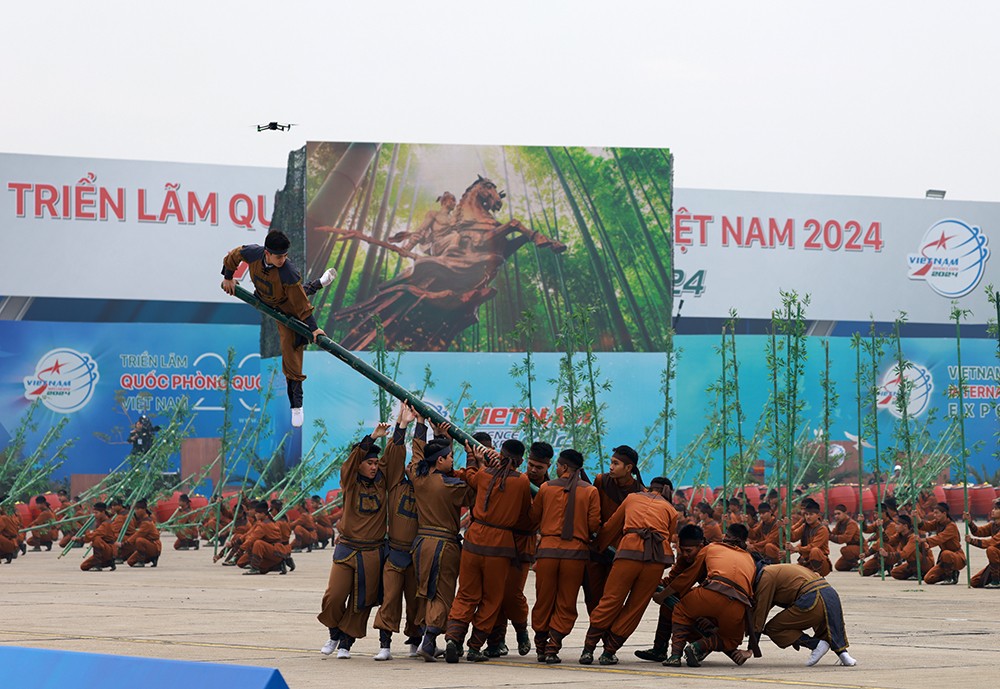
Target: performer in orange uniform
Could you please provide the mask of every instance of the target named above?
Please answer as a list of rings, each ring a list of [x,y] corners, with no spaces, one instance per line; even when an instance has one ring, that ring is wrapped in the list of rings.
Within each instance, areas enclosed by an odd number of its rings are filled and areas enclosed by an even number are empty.
[[[21,525],[20,520],[15,516],[7,514],[4,503],[7,499],[7,495],[0,495],[0,559],[5,559],[8,565],[18,555],[19,547],[18,538]]]
[[[116,569],[115,561],[116,549],[116,535],[111,523],[111,516],[107,511],[107,505],[101,501],[93,505],[93,515],[95,519],[95,526],[83,536],[82,541],[92,544],[92,555],[84,560],[80,566],[81,570],[86,571],[92,570],[101,571],[105,568]]]
[[[964,516],[970,532],[965,538],[966,542],[975,547],[985,549],[988,561],[987,567],[971,577],[971,584],[972,588],[1000,588],[1000,499],[993,506],[991,513],[991,522],[982,526],[975,525],[967,512]]]
[[[56,518],[44,496],[36,496],[35,501],[36,506],[40,511],[30,526],[33,530],[27,540],[27,546],[31,546],[33,552],[39,552],[43,546],[47,551],[51,551],[53,543],[58,537],[58,529],[49,526]]]
[[[127,564],[131,567],[144,567],[148,563],[153,567],[157,566],[162,549],[159,532],[149,514],[146,500],[141,500],[136,503],[134,514],[135,520],[137,525],[133,534],[126,539],[131,549],[131,553],[127,559]]]
[[[927,572],[933,567],[934,563],[928,549],[924,548],[913,531],[913,524],[910,516],[903,514],[898,514],[896,519],[898,539],[902,544],[893,558],[896,563],[890,573],[894,579],[903,580],[915,578],[917,574],[917,557],[921,557],[920,572]],[[883,548],[882,556],[888,558],[889,553]]]
[[[949,507],[947,503],[942,502],[936,504],[930,512],[932,527],[937,531],[935,535],[919,539],[925,548],[941,547],[936,565],[924,574],[924,583],[933,584],[944,581],[953,584],[957,583],[959,579],[959,573],[966,565],[966,558],[962,546],[962,540],[957,526],[950,518]]]
[[[841,545],[840,556],[834,566],[837,571],[850,571],[858,568],[860,556],[860,542],[861,536],[859,524],[851,518],[843,504],[838,504],[834,509],[834,527],[829,537],[830,541]]]
[[[763,502],[757,507],[759,518],[757,524],[749,529],[748,551],[770,564],[779,562],[782,556],[780,548],[780,542],[782,531],[779,523],[775,518],[771,505],[767,502]]]
[[[589,665],[593,660],[593,652],[598,642],[603,641],[604,650],[599,659],[601,665],[618,664],[616,652],[634,631],[659,584],[665,567],[674,563],[671,544],[676,528],[677,512],[661,494],[642,492],[628,495],[615,513],[601,529],[598,539],[598,552],[602,551],[612,542],[620,539],[612,569],[608,577],[602,599],[592,612],[580,663]]]
[[[800,545],[789,544],[789,551],[799,553],[799,564],[809,567],[818,572],[821,576],[825,576],[832,571],[832,565],[829,559],[829,547],[830,533],[828,527],[820,521],[820,505],[809,497],[802,501],[803,522],[792,528],[791,537],[792,541],[800,540]]]
[[[466,659],[473,662],[489,660],[481,649],[494,625],[502,604],[508,573],[519,558],[513,532],[530,507],[531,497],[528,477],[514,469],[522,460],[524,447],[520,441],[509,439],[501,445],[500,453],[493,458],[493,464],[469,479],[469,486],[476,490],[476,498],[461,557],[458,591],[447,622],[445,658],[448,663],[459,661],[461,645],[471,623],[472,628]]]
[[[634,449],[625,445],[614,448],[608,473],[596,475],[593,483],[600,497],[602,526],[615,513],[627,495],[642,491],[643,485],[638,468],[638,455]],[[618,543],[614,541],[609,544],[610,550],[604,552],[592,550],[583,585],[585,601],[588,612],[592,612],[603,596],[605,582],[610,572],[614,558],[614,549]]]
[[[691,587],[695,581],[700,584],[684,595],[674,609],[671,655],[662,663],[667,666],[679,666],[682,652],[689,666],[698,667],[706,654],[715,651],[726,653],[738,664],[742,664],[749,656],[748,652],[739,650],[745,631],[753,593],[752,583],[756,570],[752,557],[743,547],[748,531],[744,525],[736,524],[728,526],[726,539],[720,543],[710,543],[699,552],[694,564],[677,577],[666,592],[667,597]],[[706,635],[696,627],[699,618],[709,618],[716,621],[718,627],[711,633]]]
[[[541,540],[536,554],[535,577],[536,596],[531,619],[538,662],[553,664],[561,662],[558,655],[564,638],[571,632],[577,617],[577,597],[590,555],[590,542],[600,527],[600,500],[596,489],[583,479],[583,456],[575,450],[567,449],[560,453],[556,468],[558,478],[542,485],[532,503],[530,514],[532,526],[540,530]]]

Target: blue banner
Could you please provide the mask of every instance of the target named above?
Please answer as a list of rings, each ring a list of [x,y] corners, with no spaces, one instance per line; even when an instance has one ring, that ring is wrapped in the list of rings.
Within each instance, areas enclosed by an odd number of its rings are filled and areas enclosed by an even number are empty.
[[[54,477],[58,479],[74,473],[104,473],[117,466],[132,448],[127,440],[130,427],[140,415],[147,414],[155,425],[167,420],[179,400],[186,400],[195,414],[191,437],[217,437],[222,423],[223,374],[229,347],[235,350],[233,388],[234,424],[260,401],[259,327],[247,325],[220,325],[24,322],[0,321],[0,447],[5,446],[34,400],[41,402],[34,420],[39,426],[26,445],[29,452],[40,435],[64,417],[69,419],[62,440],[76,438],[66,462]]]

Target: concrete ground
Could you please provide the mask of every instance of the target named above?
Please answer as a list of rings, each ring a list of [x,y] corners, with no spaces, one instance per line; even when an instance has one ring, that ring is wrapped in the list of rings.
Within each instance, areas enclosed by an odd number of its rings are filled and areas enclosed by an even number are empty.
[[[377,633],[357,642],[351,660],[324,658],[317,652],[328,637],[315,618],[328,576],[330,550],[295,556],[297,570],[289,575],[243,576],[238,569],[211,564],[211,550],[176,552],[171,535],[164,535],[165,550],[159,567],[98,572],[80,572],[78,550],[59,560],[56,552],[30,553],[0,568],[0,644],[7,645],[276,667],[292,689],[344,686],[469,687],[569,685],[581,688],[669,686],[680,689],[761,686],[795,686],[837,688],[878,687],[908,689],[915,687],[996,687],[996,653],[1000,646],[1000,590],[967,589],[964,574],[959,586],[918,586],[916,582],[863,579],[853,573],[833,573],[829,578],[843,598],[851,652],[860,664],[854,668],[835,667],[832,652],[815,668],[805,668],[806,651],[780,650],[763,639],[764,656],[738,668],[723,656],[712,655],[701,668],[668,668],[637,660],[631,652],[651,645],[657,610],[651,607],[628,644],[619,653],[620,665],[611,667],[577,665],[586,624],[584,605],[575,632],[567,639],[561,666],[539,666],[533,653],[521,658],[516,654],[481,664],[432,664],[406,658],[401,635],[395,645],[396,660],[382,663],[371,662],[378,645]],[[973,572],[986,566],[984,550],[972,549]],[[533,578],[528,578],[528,602],[533,600]]]

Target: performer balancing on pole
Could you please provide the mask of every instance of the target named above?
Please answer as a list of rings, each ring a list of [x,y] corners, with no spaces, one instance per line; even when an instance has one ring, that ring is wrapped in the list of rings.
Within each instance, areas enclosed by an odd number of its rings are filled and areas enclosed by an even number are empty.
[[[238,247],[229,252],[224,259],[222,289],[230,295],[235,295],[235,284],[234,275],[241,261],[246,261],[255,289],[255,295],[265,304],[302,321],[312,330],[313,342],[325,332],[319,328],[313,315],[313,308],[303,287],[299,273],[287,257],[290,241],[286,235],[279,231],[272,231],[265,237],[264,246],[251,244]],[[303,352],[308,343],[305,339],[283,324],[278,323],[283,370],[287,383],[287,390],[291,408],[291,419],[293,427],[301,427],[304,421],[302,383],[306,377],[302,372]]]

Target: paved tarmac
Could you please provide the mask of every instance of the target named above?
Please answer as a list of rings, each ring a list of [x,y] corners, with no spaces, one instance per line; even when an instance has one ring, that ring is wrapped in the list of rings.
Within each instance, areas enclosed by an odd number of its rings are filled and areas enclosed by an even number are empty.
[[[567,638],[560,666],[539,666],[533,653],[521,658],[515,654],[485,663],[449,665],[406,658],[402,635],[398,637],[392,662],[372,662],[379,645],[377,633],[357,642],[350,660],[323,658],[318,651],[328,637],[315,618],[329,572],[330,550],[296,555],[297,570],[289,575],[241,576],[241,570],[211,564],[212,550],[172,551],[173,536],[164,535],[165,549],[159,567],[82,573],[78,549],[59,560],[56,552],[29,553],[0,569],[0,644],[90,652],[277,667],[292,689],[326,688],[332,686],[432,688],[571,685],[574,689],[660,687],[726,689],[732,687],[918,688],[973,689],[997,686],[996,659],[1000,643],[1000,590],[966,588],[964,571],[960,586],[918,586],[915,581],[861,579],[856,573],[832,573],[829,578],[842,597],[852,654],[860,663],[854,668],[838,667],[831,652],[816,668],[804,668],[807,651],[780,650],[763,639],[764,658],[752,659],[741,668],[716,653],[699,668],[667,668],[635,659],[633,650],[650,647],[658,610],[649,607],[640,626],[619,655],[620,665],[611,667],[577,665],[587,620],[582,602],[575,632]],[[973,572],[986,566],[984,550],[972,549]],[[525,591],[531,604],[534,586],[532,574]]]

